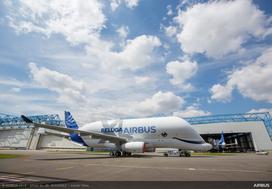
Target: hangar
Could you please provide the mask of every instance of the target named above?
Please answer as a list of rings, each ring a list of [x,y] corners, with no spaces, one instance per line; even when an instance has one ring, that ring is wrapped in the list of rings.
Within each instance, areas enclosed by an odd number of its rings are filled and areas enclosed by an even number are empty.
[[[219,140],[221,133],[224,133],[226,145],[231,144],[226,149],[233,151],[251,151],[272,150],[272,120],[271,115],[267,112],[262,113],[253,113],[235,114],[215,115],[196,117],[185,118],[204,139],[216,146],[216,141]],[[36,129],[31,126],[26,124],[19,116],[15,116],[3,114],[0,114],[0,148],[32,149],[85,149],[85,147],[80,146],[80,145],[69,140],[69,136],[65,134],[47,129]],[[53,114],[48,115],[41,115],[29,116],[33,121],[40,123],[45,123],[62,127],[64,127],[64,122],[60,119],[59,115]]]
[[[65,133],[58,132],[47,129],[35,129],[34,127],[27,124],[18,116],[7,115],[5,114],[0,114],[0,148],[26,149],[34,150],[39,149],[86,149],[78,144],[69,140],[69,136]],[[60,119],[59,115],[53,114],[43,115],[27,116],[35,122],[40,123],[44,123],[57,126],[64,127],[64,123]]]
[[[210,142],[209,139],[219,139],[222,132],[224,133],[225,139],[226,144],[233,144],[228,147],[231,151],[253,151],[272,150],[272,116],[267,112],[262,113],[247,113],[235,114],[217,115],[205,116],[197,117],[185,118],[205,140]]]

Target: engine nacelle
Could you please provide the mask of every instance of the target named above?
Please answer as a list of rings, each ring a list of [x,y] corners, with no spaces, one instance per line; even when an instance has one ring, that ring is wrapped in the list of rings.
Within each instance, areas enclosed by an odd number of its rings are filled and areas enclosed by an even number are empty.
[[[150,147],[146,144],[143,142],[130,142],[126,143],[121,146],[122,150],[126,152],[137,153],[152,152],[156,151],[155,150],[155,148],[151,147]]]

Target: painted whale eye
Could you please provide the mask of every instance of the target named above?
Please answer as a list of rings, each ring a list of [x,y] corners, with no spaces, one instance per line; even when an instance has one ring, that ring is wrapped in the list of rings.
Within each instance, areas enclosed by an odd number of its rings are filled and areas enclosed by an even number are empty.
[[[168,135],[166,132],[161,133],[162,136],[165,137]]]

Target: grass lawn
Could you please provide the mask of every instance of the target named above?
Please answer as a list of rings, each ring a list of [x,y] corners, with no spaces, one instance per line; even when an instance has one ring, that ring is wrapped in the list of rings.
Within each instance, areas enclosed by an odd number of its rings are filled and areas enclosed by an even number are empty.
[[[0,159],[13,158],[19,157],[21,155],[13,154],[0,154]]]
[[[209,152],[194,152],[196,153],[191,153],[192,156],[231,156],[236,154],[234,153],[229,153],[215,152],[213,153]]]

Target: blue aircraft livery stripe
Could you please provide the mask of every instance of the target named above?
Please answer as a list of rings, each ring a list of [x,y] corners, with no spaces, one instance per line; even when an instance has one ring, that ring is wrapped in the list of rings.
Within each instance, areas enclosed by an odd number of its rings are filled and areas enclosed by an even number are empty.
[[[206,142],[204,141],[194,141],[182,139],[175,137],[172,138],[175,139],[176,139],[183,142],[194,144],[202,144]]]

